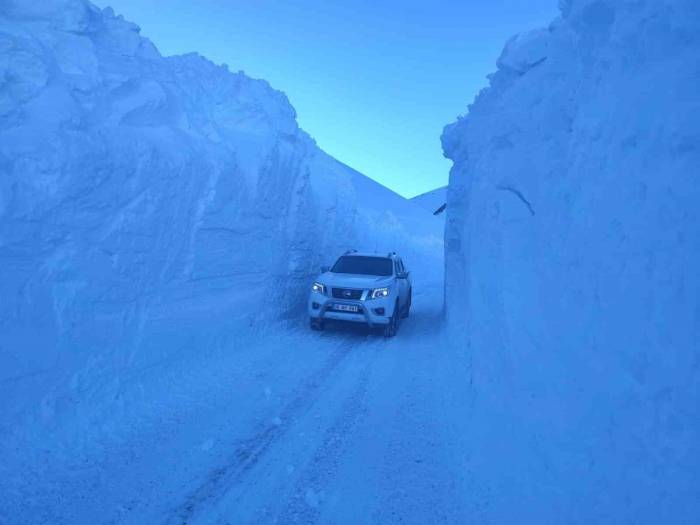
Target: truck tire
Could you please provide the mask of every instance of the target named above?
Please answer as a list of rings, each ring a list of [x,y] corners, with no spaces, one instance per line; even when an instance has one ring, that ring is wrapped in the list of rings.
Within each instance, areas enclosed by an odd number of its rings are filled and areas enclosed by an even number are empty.
[[[406,306],[402,314],[402,319],[408,318],[410,314],[410,310],[412,303],[412,289],[409,290],[409,295]]]
[[[399,311],[399,303],[397,299],[394,309],[393,314],[388,324],[384,328],[384,337],[389,338],[394,337],[398,332],[400,312]]]

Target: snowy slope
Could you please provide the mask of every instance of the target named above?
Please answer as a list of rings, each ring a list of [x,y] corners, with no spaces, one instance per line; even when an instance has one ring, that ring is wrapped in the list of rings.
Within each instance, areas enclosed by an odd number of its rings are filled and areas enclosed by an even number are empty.
[[[446,292],[450,328],[465,337],[473,369],[474,400],[470,436],[473,500],[485,509],[484,523],[697,523],[700,516],[700,123],[700,4],[693,0],[571,0],[561,2],[561,16],[549,28],[519,35],[507,43],[488,88],[481,92],[465,117],[444,129],[444,153],[454,161],[449,187],[446,241]]]
[[[447,200],[447,187],[441,187],[414,197],[410,200],[414,203],[422,207],[431,213],[444,216],[444,206]]]
[[[120,400],[144,370],[157,370],[177,360],[198,359],[205,346],[222,347],[218,338],[229,340],[239,327],[261,331],[271,319],[299,319],[308,285],[318,269],[349,247],[403,252],[407,261],[427,265],[441,254],[442,233],[437,225],[422,219],[422,210],[322,152],[296,122],[295,113],[287,98],[264,82],[230,71],[195,54],[164,58],[133,24],[83,0],[9,1],[0,2],[0,351],[0,442],[13,432],[18,443],[40,437],[50,427],[57,431],[70,427],[81,438],[80,428],[101,422],[95,408],[112,415],[116,407],[95,400]],[[75,427],[63,424],[66,414],[83,419]]]

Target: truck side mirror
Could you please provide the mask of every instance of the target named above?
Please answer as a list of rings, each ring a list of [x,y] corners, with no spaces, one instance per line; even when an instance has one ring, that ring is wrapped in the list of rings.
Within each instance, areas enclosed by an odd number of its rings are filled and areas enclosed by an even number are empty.
[[[331,269],[327,266],[322,266],[321,269],[321,273],[325,273],[329,271]]]

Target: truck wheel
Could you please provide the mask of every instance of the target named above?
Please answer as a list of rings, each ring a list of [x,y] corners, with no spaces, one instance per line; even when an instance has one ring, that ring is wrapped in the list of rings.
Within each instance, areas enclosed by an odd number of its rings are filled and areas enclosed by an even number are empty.
[[[323,320],[314,318],[310,318],[310,326],[311,330],[318,331],[323,331],[324,329],[324,324]]]
[[[402,319],[408,318],[410,314],[410,310],[412,303],[412,290],[413,289],[409,290],[409,295],[405,309],[402,315]]]
[[[399,319],[399,305],[398,300],[394,309],[393,314],[388,324],[384,328],[384,337],[389,338],[394,337],[398,331]]]

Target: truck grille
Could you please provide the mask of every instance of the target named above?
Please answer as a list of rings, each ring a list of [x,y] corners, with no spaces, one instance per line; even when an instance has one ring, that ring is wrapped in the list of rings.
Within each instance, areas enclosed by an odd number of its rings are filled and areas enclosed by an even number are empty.
[[[332,294],[334,298],[340,299],[357,300],[361,299],[364,290],[347,289],[339,288],[332,288]]]

